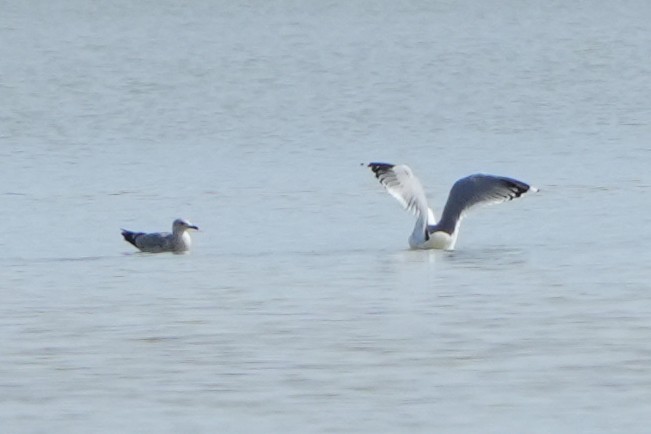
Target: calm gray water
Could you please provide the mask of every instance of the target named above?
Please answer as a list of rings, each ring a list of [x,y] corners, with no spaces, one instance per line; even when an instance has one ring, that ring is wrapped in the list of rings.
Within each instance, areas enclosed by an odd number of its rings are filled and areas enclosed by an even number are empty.
[[[0,1],[0,217],[4,229],[0,241],[0,431],[4,433],[176,432],[495,432],[648,432],[651,421],[650,163],[651,159],[651,2],[485,1],[235,2],[231,1]],[[477,171],[517,177],[540,187],[541,193],[474,213],[464,221],[456,252],[423,252],[406,250],[413,221],[359,163],[377,160],[409,164],[422,180],[438,213],[454,180]],[[185,217],[201,227],[189,255],[142,255],[121,239],[118,228],[167,231],[175,217]]]

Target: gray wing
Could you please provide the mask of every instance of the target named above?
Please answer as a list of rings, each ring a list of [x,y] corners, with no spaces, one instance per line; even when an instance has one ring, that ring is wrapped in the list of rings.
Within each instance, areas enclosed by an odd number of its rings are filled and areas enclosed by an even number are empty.
[[[371,163],[367,166],[370,167],[381,184],[386,188],[387,192],[399,201],[405,209],[414,214],[419,215],[423,214],[427,215],[429,211],[426,196],[423,188],[419,180],[414,175],[410,168],[405,165],[396,165],[385,163]]]
[[[454,232],[459,222],[470,209],[479,205],[487,205],[500,203],[517,198],[530,190],[536,191],[536,189],[521,181],[510,178],[483,174],[474,174],[456,181],[451,190],[440,221],[436,226],[436,230],[442,230],[450,234]]]
[[[140,250],[153,253],[162,252],[171,250],[171,244],[172,234],[168,233],[148,233],[146,234],[141,234],[134,239],[135,244]]]

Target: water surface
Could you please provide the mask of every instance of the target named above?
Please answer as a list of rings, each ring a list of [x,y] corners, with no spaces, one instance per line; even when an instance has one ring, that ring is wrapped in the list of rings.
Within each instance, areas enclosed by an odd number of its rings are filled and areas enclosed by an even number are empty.
[[[5,5],[0,21],[0,189],[2,231],[0,263],[0,418],[6,432],[645,432],[651,422],[651,297],[649,293],[649,139],[650,7],[644,2],[604,3],[528,2],[332,2],[316,4],[199,2],[26,2]],[[437,213],[455,179],[477,171],[517,177],[540,187],[540,194],[474,213],[464,221],[456,252],[420,252],[406,250],[413,221],[359,163],[377,160],[410,164],[426,186]],[[189,255],[138,254],[119,236],[119,228],[166,231],[175,217],[186,217],[202,228]]]

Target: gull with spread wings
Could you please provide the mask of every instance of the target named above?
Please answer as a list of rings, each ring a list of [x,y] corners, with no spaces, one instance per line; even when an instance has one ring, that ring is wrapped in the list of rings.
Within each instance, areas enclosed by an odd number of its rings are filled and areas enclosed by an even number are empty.
[[[440,249],[453,250],[458,236],[460,223],[467,211],[475,206],[502,203],[519,197],[528,192],[535,192],[537,189],[521,181],[506,177],[482,174],[474,174],[458,180],[453,185],[439,221],[435,220],[434,214],[428,204],[424,190],[420,182],[408,166],[375,162],[367,165],[374,173],[376,177],[389,193],[401,203],[404,208],[416,215],[417,220],[409,240],[410,247],[414,249]]]

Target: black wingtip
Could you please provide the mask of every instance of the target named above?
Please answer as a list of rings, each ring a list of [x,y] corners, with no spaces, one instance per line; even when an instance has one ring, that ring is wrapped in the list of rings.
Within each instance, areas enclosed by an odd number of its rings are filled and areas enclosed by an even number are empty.
[[[374,168],[392,168],[396,165],[390,163],[380,162],[372,162],[368,163],[367,167]]]
[[[367,165],[367,167],[371,168],[371,169],[376,176],[376,177],[387,171],[391,169],[395,166],[394,164],[379,162],[372,162]]]
[[[532,190],[531,186],[521,181],[511,178],[505,178],[506,183],[508,187],[511,191],[513,195],[510,199],[518,198],[524,194],[531,190],[536,191],[535,187]]]
[[[135,233],[127,230],[122,229],[121,233],[125,240],[126,241],[137,247],[135,241],[139,233]]]

